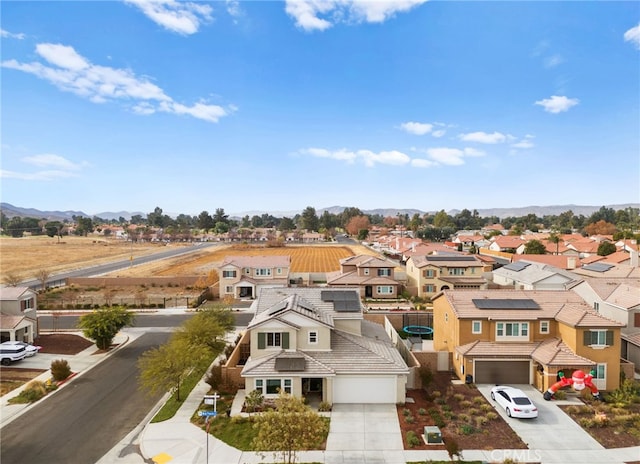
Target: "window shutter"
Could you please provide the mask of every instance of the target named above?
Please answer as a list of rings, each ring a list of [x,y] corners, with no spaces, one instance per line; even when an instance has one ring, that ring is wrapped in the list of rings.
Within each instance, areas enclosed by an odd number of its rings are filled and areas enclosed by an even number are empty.
[[[265,349],[266,345],[266,334],[261,332],[262,333],[258,333],[258,349]]]
[[[283,332],[282,335],[282,348],[285,349],[289,349],[289,333],[287,332]]]
[[[640,312],[638,312],[634,314],[634,327],[640,327]]]
[[[591,331],[587,330],[584,333],[584,345],[587,346],[591,345]]]
[[[606,330],[606,345],[609,346],[613,346],[614,342],[613,341],[613,336],[614,334],[612,330],[608,330],[607,332]]]

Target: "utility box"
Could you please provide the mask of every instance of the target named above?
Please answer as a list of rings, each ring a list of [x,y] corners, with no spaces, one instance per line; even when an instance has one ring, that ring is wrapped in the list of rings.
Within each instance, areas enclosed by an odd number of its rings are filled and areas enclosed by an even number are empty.
[[[442,435],[439,427],[435,426],[424,426],[424,434],[425,440],[427,444],[441,444],[443,443],[442,439]]]

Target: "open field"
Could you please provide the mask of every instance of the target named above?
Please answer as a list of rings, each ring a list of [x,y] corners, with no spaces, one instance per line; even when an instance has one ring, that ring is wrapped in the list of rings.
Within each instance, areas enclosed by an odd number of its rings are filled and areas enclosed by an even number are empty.
[[[43,237],[16,238],[0,237],[0,279],[3,283],[8,273],[18,274],[22,280],[36,278],[39,271],[46,270],[50,275],[103,263],[151,254],[166,248],[163,244],[144,243],[132,244],[113,239],[68,236],[58,242],[57,238]],[[339,259],[358,254],[376,254],[367,248],[360,245],[328,245],[289,245],[279,248],[270,248],[259,245],[222,245],[214,247],[203,248],[191,254],[118,271],[110,275],[124,277],[175,276],[208,276],[226,256],[233,255],[240,256],[291,255],[292,272],[327,272],[339,270]],[[190,245],[172,244],[168,246],[192,246]]]

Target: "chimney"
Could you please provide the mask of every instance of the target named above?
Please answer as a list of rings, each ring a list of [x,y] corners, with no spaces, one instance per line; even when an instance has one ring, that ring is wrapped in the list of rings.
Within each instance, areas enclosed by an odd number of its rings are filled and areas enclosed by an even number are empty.
[[[637,248],[637,240],[633,239],[630,242],[631,246],[629,247],[630,249],[630,263],[632,267],[637,268],[639,265],[639,256]]]
[[[567,269],[571,270],[576,268],[576,258],[574,257],[568,257],[567,260]]]

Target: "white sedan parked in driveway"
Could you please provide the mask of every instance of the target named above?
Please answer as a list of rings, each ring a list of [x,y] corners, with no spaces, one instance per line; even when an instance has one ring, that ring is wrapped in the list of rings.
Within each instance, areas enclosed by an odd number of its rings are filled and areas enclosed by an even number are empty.
[[[39,346],[33,345],[25,342],[19,341],[5,341],[7,342],[2,342],[2,345],[18,345],[24,347],[26,352],[26,357],[30,357],[33,356],[38,353],[38,351],[42,348]]]
[[[531,400],[527,396],[524,392],[519,389],[507,386],[496,386],[491,389],[490,397],[495,401],[503,408],[505,409],[507,416],[518,418],[534,418],[538,417],[538,410]]]

